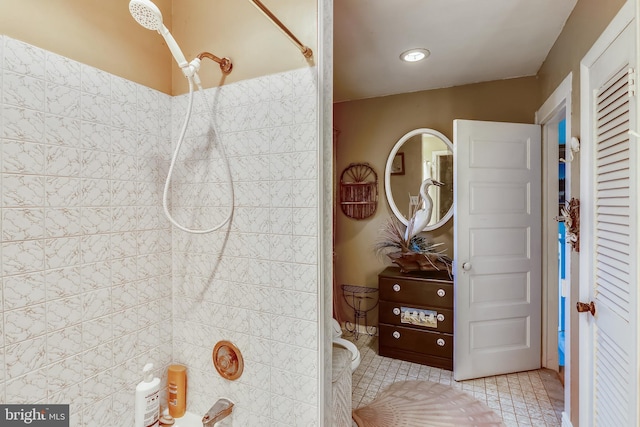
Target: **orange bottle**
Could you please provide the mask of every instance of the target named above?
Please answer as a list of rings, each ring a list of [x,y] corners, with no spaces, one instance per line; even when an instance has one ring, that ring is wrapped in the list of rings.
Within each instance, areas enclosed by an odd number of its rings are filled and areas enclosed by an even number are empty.
[[[168,376],[167,380],[168,388],[168,407],[169,413],[172,417],[177,418],[184,416],[186,409],[186,400],[187,384],[186,367],[178,364],[168,366]]]

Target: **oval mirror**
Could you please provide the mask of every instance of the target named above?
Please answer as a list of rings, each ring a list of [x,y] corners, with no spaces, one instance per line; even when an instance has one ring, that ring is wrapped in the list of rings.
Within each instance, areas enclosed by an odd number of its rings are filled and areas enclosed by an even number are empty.
[[[385,190],[388,202],[395,215],[406,226],[411,213],[416,209],[424,209],[427,204],[431,203],[431,217],[429,222],[422,231],[434,230],[447,222],[453,214],[453,146],[450,140],[440,132],[426,128],[421,128],[410,131],[399,139],[391,151],[385,167]],[[444,185],[430,185],[424,181],[430,178]],[[428,201],[423,202],[423,206],[417,206],[421,200],[421,196]],[[425,182],[425,191],[421,194],[421,187]]]

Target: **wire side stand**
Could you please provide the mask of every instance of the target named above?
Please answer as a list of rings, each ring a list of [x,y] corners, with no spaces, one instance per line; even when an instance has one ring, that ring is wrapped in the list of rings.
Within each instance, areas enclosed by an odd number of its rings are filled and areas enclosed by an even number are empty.
[[[354,338],[357,340],[360,334],[358,327],[361,319],[364,319],[364,329],[368,335],[374,335],[377,327],[368,325],[367,317],[367,313],[375,308],[378,304],[378,300],[373,294],[378,291],[378,289],[354,285],[347,285],[343,284],[341,287],[343,291],[343,296],[348,306],[354,310],[354,322],[345,321],[345,329],[349,332],[353,333]],[[369,307],[369,301],[375,301],[375,303]]]

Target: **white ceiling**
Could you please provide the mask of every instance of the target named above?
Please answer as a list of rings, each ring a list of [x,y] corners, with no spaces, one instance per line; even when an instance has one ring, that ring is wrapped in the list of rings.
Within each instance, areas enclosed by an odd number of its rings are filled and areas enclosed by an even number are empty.
[[[561,31],[577,0],[335,0],[334,5],[334,102],[463,85],[473,83],[535,75]],[[432,53],[426,60],[416,63],[405,63],[399,60],[399,54],[409,48],[427,48]]]

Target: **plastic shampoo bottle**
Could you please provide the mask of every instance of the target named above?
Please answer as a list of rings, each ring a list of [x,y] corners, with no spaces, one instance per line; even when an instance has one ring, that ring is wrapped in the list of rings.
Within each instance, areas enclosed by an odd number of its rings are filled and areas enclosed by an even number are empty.
[[[159,412],[160,398],[159,391],[160,379],[153,376],[153,364],[149,363],[144,366],[143,370],[144,380],[136,386],[135,405],[135,427],[159,427]]]
[[[187,387],[186,366],[178,364],[168,366],[168,406],[169,414],[175,418],[183,417],[186,411],[186,397]]]

